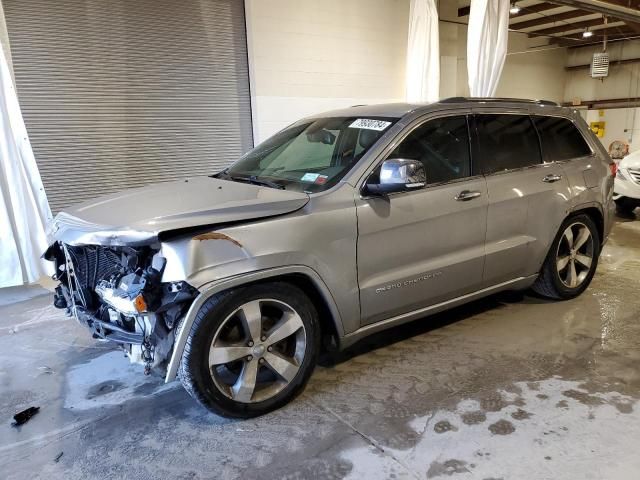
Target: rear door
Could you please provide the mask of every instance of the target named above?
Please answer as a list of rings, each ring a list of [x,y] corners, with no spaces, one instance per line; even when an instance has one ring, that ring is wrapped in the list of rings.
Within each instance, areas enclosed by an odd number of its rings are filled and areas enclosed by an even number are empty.
[[[567,214],[569,193],[567,180],[559,163],[543,161],[538,134],[528,113],[517,114],[491,113],[474,114],[474,160],[487,179],[488,204],[485,265],[483,277],[483,286],[489,286],[537,273],[560,224]]]
[[[591,148],[572,120],[563,117],[551,116],[533,116],[534,123],[541,139],[543,158],[546,162],[556,162],[560,164],[573,191],[571,196],[578,198],[587,196],[585,189],[600,189],[603,175],[609,175],[609,169],[595,158],[595,153]]]
[[[418,190],[381,196],[362,197],[357,193],[358,242],[357,251],[362,323],[368,324],[450,299],[478,289],[482,279],[487,206],[486,182],[482,175],[472,175],[467,118],[464,114],[429,119],[411,128],[409,132],[385,158],[402,158],[418,160],[424,164],[427,178],[427,187]]]

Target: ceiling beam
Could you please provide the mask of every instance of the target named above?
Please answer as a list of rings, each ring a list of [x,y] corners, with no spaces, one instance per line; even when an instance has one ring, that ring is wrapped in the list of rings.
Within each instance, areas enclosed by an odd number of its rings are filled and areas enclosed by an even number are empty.
[[[633,107],[640,106],[640,97],[632,97],[628,98],[622,98],[598,100],[582,100],[579,106],[585,106],[591,109],[605,109],[610,108]],[[576,107],[570,102],[563,102],[561,106],[570,107]]]
[[[624,9],[633,9],[637,10],[640,9],[640,0],[599,0],[595,1],[587,0],[582,0],[583,3],[598,5],[596,4],[602,4],[606,7],[612,8],[621,7]]]
[[[640,63],[640,58],[631,58],[633,59],[615,60],[611,60],[609,66],[611,67],[620,65],[633,64]],[[590,69],[592,64],[583,64],[581,65],[568,66],[564,68],[567,71],[572,71],[586,69]]]
[[[540,12],[560,7],[559,5],[549,2],[543,2],[530,6],[520,6],[522,12],[518,14],[519,16],[531,14]],[[470,6],[458,8],[458,17],[468,16],[470,12]]]
[[[560,46],[571,47],[577,47],[591,45],[601,43],[604,39],[604,35],[594,35],[587,38],[583,38],[581,33],[579,34],[575,34],[559,37],[552,38],[550,42],[552,44],[556,44]],[[620,31],[622,32],[607,35],[607,40],[610,41],[623,39],[634,35],[633,32],[627,31]]]
[[[542,2],[537,4],[529,6],[524,6],[520,5],[521,11],[518,15],[525,15],[537,13],[557,8],[560,7],[556,4],[551,2]]]
[[[578,45],[581,43],[597,43],[605,39],[603,34],[595,34],[592,36],[586,38],[582,36],[582,33],[568,35],[555,37],[551,38],[551,43],[571,45]],[[633,36],[633,32],[627,30],[623,30],[613,33],[608,33],[607,36],[608,39],[622,38],[630,36]]]
[[[626,24],[634,33],[639,34],[640,34],[640,23],[638,23],[627,21]]]
[[[596,19],[589,20],[567,24],[563,24],[559,26],[537,30],[528,33],[529,37],[544,35],[548,35],[591,27],[598,26],[605,26],[604,21],[601,17]],[[605,28],[594,30],[594,32],[599,32],[602,30],[620,28],[619,24],[618,26],[608,26]]]
[[[600,13],[615,18],[626,21],[635,22],[640,22],[640,0],[553,0],[556,4],[578,8],[589,11],[592,13]]]
[[[597,46],[602,47],[602,40],[595,42],[582,43],[575,45],[563,45],[570,50],[588,47],[592,47]],[[609,37],[607,41],[610,43],[621,41],[636,40],[640,39],[640,36],[636,35],[628,35],[618,38],[613,38]]]
[[[560,13],[555,15],[551,15],[522,22],[512,23],[509,25],[511,29],[519,30],[553,23],[562,21],[571,20],[583,16],[593,14],[592,12],[581,10],[571,10],[571,11]]]

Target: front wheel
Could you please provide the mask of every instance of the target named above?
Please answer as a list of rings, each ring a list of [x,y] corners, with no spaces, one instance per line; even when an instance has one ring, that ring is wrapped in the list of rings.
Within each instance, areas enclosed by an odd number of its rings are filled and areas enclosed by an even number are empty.
[[[203,305],[194,322],[180,363],[179,376],[184,387],[199,403],[213,412],[227,417],[248,418],[264,414],[285,405],[302,390],[314,369],[320,343],[317,313],[312,303],[300,289],[288,283],[275,282],[253,285],[215,295]]]
[[[580,295],[589,285],[595,273],[600,252],[600,241],[598,231],[595,224],[591,218],[583,213],[567,218],[563,223],[551,247],[543,265],[541,273],[532,288],[535,292],[545,297],[556,299],[569,299]]]

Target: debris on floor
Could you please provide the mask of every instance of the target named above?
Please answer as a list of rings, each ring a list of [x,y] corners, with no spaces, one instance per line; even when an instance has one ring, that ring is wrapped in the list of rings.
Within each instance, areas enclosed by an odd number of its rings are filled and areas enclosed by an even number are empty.
[[[42,366],[38,367],[38,369],[41,373],[42,374],[53,374],[54,372],[54,371],[51,367],[45,366]]]
[[[14,419],[13,426],[19,426],[25,423],[33,417],[39,411],[40,407],[33,406],[15,414],[13,418]]]

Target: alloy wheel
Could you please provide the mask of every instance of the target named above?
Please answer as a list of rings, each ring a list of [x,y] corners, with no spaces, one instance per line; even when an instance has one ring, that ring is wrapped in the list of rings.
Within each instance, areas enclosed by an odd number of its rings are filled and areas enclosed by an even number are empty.
[[[258,299],[243,304],[227,317],[221,324],[214,336],[210,347],[208,361],[212,379],[219,390],[230,399],[242,403],[253,403],[267,400],[282,391],[294,378],[298,372],[303,361],[307,345],[306,332],[301,316],[289,305],[276,299]]]
[[[575,222],[567,227],[563,233],[559,243],[556,258],[556,265],[558,274],[561,281],[568,288],[577,288],[583,283],[589,274],[594,260],[594,240],[590,230],[586,225],[580,222]]]

